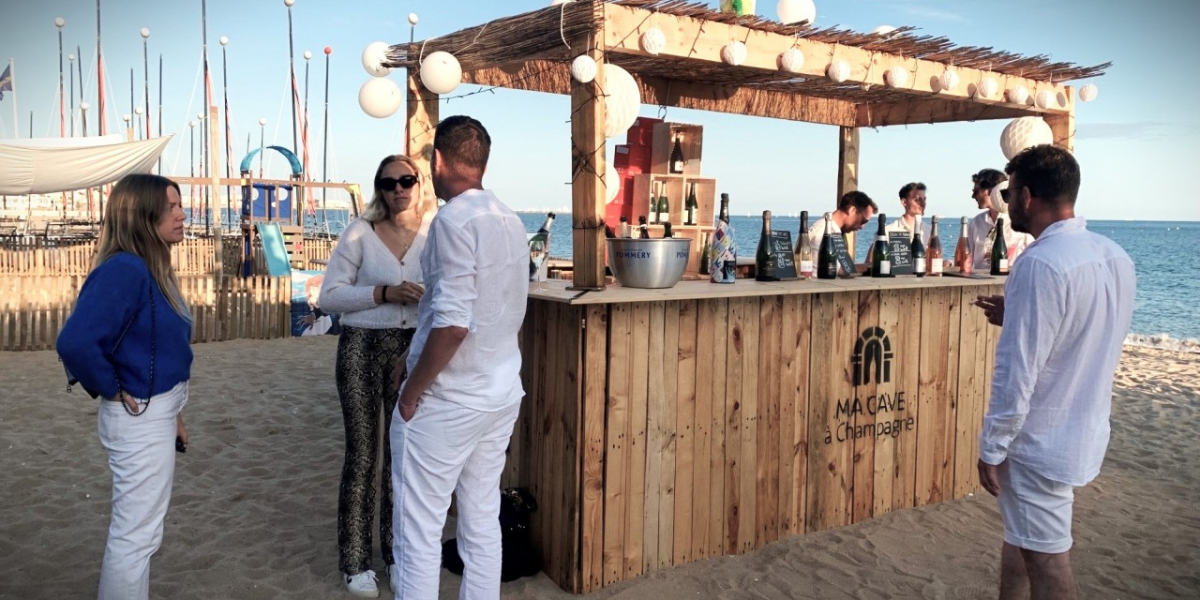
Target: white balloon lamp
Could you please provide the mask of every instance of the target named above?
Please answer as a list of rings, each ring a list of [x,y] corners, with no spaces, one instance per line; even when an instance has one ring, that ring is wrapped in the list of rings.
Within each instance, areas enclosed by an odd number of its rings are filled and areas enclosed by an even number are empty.
[[[384,77],[391,73],[392,69],[383,65],[386,59],[386,54],[389,46],[384,42],[378,41],[367,45],[362,54],[362,64],[367,73],[374,77]]]
[[[792,47],[781,54],[780,61],[781,68],[788,73],[800,73],[804,63],[804,54],[800,49]]]
[[[743,64],[747,55],[747,49],[745,44],[735,39],[721,49],[721,55],[722,61],[733,66],[739,66]]]
[[[1048,109],[1057,104],[1057,100],[1053,91],[1046,89],[1039,91],[1035,97],[1035,103],[1038,108],[1044,109]]]
[[[890,68],[885,72],[884,77],[886,85],[893,88],[902,88],[908,85],[909,73],[907,69],[901,66],[897,65]]]
[[[580,55],[573,60],[571,64],[570,71],[573,79],[581,83],[589,83],[594,80],[598,72],[598,66],[595,60],[591,57],[587,55]]]
[[[454,91],[461,82],[462,72],[459,62],[452,54],[442,51],[438,51],[430,54],[421,62],[420,75],[422,83],[429,91],[438,94],[447,94]]]
[[[360,89],[358,98],[360,106],[365,113],[373,117],[383,119],[391,116],[398,110],[404,100],[404,96],[397,84],[389,78],[370,78]]]
[[[957,86],[959,82],[959,76],[956,71],[947,69],[939,76],[939,84],[942,91],[953,91]]]
[[[1098,95],[1098,87],[1094,84],[1090,83],[1081,87],[1079,91],[1079,99],[1085,102],[1090,102],[1096,99]]]
[[[1027,102],[1029,95],[1027,88],[1023,85],[1018,85],[1008,89],[1006,93],[1007,98],[1010,103],[1023,105]]]
[[[836,59],[831,62],[826,71],[827,76],[833,81],[839,83],[845,82],[849,78],[851,71],[849,64],[844,59]]]
[[[816,16],[816,10],[813,0],[780,0],[777,5],[777,13],[780,21],[784,24],[793,24],[805,21],[811,26],[815,20]]]
[[[895,31],[896,31],[896,27],[888,25],[880,25],[873,29],[871,33],[875,35],[881,35],[879,36],[887,35]]]
[[[1016,119],[1006,126],[1002,133],[1000,141],[1002,151],[1006,159],[1010,160],[1020,152],[1025,149],[1036,145],[1049,144],[1053,143],[1053,134],[1049,125],[1040,117],[1029,116]]]
[[[986,77],[981,80],[977,87],[977,92],[979,96],[986,99],[994,97],[998,90],[998,82],[993,77]]]
[[[640,88],[634,78],[625,69],[610,63],[604,63],[605,86],[607,90],[606,105],[605,138],[612,138],[626,133],[636,120],[641,106]]]
[[[640,40],[640,44],[643,50],[647,53],[655,56],[660,54],[665,48],[667,42],[665,35],[661,29],[656,27],[648,30],[641,35]]]

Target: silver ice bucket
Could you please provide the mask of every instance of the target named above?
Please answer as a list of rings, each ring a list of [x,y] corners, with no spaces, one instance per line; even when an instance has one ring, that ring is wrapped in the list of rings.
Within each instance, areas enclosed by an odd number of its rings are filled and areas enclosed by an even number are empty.
[[[673,287],[682,277],[688,264],[691,238],[661,238],[649,239],[627,238],[609,238],[607,247],[609,266],[618,282],[623,286],[633,288],[659,289]]]

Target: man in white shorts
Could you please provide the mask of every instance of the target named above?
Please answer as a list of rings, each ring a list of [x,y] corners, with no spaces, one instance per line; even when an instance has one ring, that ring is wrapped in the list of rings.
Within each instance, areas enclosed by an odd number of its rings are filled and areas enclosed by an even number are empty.
[[[1026,598],[1068,600],[1078,598],[1070,561],[1073,492],[1097,477],[1108,445],[1113,377],[1131,321],[1136,279],[1133,263],[1127,254],[1109,239],[1088,231],[1084,219],[1075,216],[1074,207],[1080,183],[1079,165],[1065,149],[1042,144],[1023,151],[1009,162],[1009,208],[1013,229],[1036,237],[1005,282],[1005,296],[979,297],[975,304],[984,308],[990,322],[1003,327],[997,351],[991,399],[980,440],[979,476],[983,487],[997,498],[1004,525],[1000,591],[1001,600]]]

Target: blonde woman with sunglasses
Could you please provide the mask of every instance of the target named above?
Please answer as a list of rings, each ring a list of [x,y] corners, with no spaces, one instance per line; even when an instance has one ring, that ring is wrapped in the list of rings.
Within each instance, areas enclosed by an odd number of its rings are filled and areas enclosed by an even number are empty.
[[[344,419],[346,446],[339,493],[338,514],[339,567],[349,592],[357,597],[378,597],[379,592],[372,566],[372,523],[378,501],[382,559],[389,570],[394,562],[392,551],[392,491],[389,477],[391,454],[388,435],[404,358],[415,332],[417,305],[424,292],[420,258],[434,211],[427,209],[422,192],[424,179],[416,163],[405,155],[384,157],[375,174],[373,195],[361,218],[351,223],[342,234],[328,264],[319,303],[327,313],[340,313],[341,330],[336,361],[336,381]],[[380,497],[376,497],[374,485],[381,425],[384,443]],[[381,408],[385,421],[380,423]]]

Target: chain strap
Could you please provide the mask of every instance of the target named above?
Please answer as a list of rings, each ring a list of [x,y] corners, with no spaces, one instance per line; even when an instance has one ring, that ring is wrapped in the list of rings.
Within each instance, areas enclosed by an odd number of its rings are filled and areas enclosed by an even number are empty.
[[[123,391],[115,365],[113,369],[115,378],[117,378],[118,390],[117,397],[128,414],[135,417],[140,416],[146,412],[153,393],[157,335],[156,334],[156,314],[154,296],[154,284],[151,282],[149,290],[151,322],[151,356],[150,361],[149,384],[144,404],[138,412],[134,412],[120,397]],[[118,348],[136,317],[130,320],[117,344]]]

